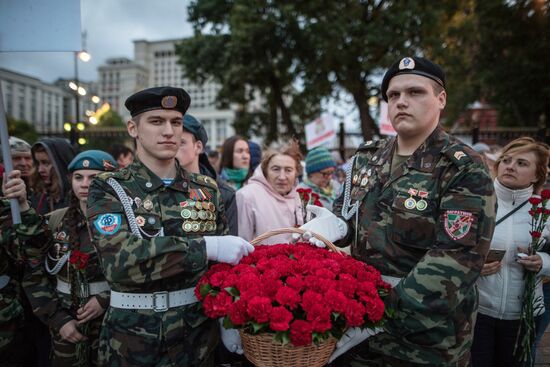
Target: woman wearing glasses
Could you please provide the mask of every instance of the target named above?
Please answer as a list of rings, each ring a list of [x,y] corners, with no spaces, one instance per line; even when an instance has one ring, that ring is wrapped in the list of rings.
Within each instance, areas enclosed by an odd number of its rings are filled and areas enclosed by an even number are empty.
[[[340,192],[340,188],[336,181],[332,179],[336,168],[336,164],[333,159],[331,153],[325,147],[318,147],[309,151],[305,160],[307,177],[304,180],[299,186],[299,188],[309,188],[315,193],[319,195],[319,199],[322,205],[329,210],[332,210],[332,206],[334,201]]]

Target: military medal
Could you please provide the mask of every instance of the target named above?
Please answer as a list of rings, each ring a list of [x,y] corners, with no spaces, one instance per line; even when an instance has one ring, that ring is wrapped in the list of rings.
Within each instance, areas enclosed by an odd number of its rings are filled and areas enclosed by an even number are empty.
[[[420,211],[422,211],[426,209],[428,205],[425,199],[428,195],[428,192],[423,191],[419,191],[418,196],[420,196],[421,199],[416,203],[416,209]]]
[[[187,221],[185,221],[182,225],[182,229],[186,232],[190,232],[192,228],[191,222]]]
[[[187,209],[183,209],[180,214],[181,214],[182,218],[187,219],[191,218],[191,210]]]
[[[150,199],[146,199],[143,203],[143,207],[147,210],[149,211],[150,210],[153,208],[153,203]]]
[[[194,232],[198,232],[200,230],[200,226],[198,222],[194,221],[196,222],[192,222],[192,231]]]
[[[216,208],[214,204],[215,203],[210,202],[209,205],[209,210],[213,212],[217,209]]]
[[[352,183],[354,184],[352,185],[356,185],[359,180],[359,175],[357,174],[356,173],[353,177]]]
[[[408,190],[408,194],[411,196],[403,202],[406,209],[413,209],[416,207],[417,203],[415,199],[412,197],[415,196],[418,192],[418,190],[411,188]]]
[[[207,215],[206,211],[201,210],[201,211],[198,212],[198,215],[199,219],[203,220],[207,219]]]
[[[191,219],[193,220],[197,220],[198,218],[198,212],[194,210],[192,210],[191,213]]]
[[[56,238],[57,240],[61,241],[65,240],[66,236],[66,233],[63,231],[57,233]]]
[[[137,209],[138,208],[141,206],[142,202],[141,198],[137,197],[136,197],[133,199]]]
[[[181,202],[179,203],[180,207],[186,207],[190,204],[186,201]]]
[[[368,178],[367,176],[363,176],[365,177],[362,177],[360,185],[363,189],[367,184],[368,182]]]
[[[134,219],[136,219],[136,223],[141,227],[144,226],[145,222],[145,221],[144,217],[140,216],[138,216]]]

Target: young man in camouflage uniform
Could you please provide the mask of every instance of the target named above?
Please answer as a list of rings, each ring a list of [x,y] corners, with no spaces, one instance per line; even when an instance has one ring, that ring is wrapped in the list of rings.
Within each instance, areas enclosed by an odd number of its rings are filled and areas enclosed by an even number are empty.
[[[321,208],[311,209],[318,217],[303,226],[343,245],[351,244],[352,256],[375,267],[393,287],[385,302],[387,308],[395,311],[395,317],[388,320],[378,334],[369,330],[352,329],[338,342],[335,358],[354,346],[359,345],[334,364],[350,366],[468,366],[477,302],[476,280],[479,276],[494,228],[495,200],[492,180],[481,159],[474,151],[446,133],[438,123],[446,101],[444,74],[440,67],[423,58],[407,57],[392,65],[383,79],[381,92],[388,105],[390,120],[398,136],[386,142],[367,142],[359,147],[346,181],[344,194],[336,201],[333,214]]]
[[[26,189],[20,171],[16,170],[9,173],[7,182],[3,183],[3,190],[5,197],[0,200],[0,365],[5,366],[23,366],[27,364],[35,351],[31,340],[25,338],[25,331],[24,296],[21,284],[24,274],[40,264],[28,260],[40,254],[49,243],[50,235],[44,222],[28,204]],[[14,226],[12,220],[9,199],[17,198],[20,205],[22,223]]]
[[[207,269],[208,260],[225,262],[234,264],[254,249],[249,243],[237,237],[224,235],[228,230],[219,192],[215,182],[208,177],[185,172],[174,158],[181,142],[183,116],[190,105],[190,98],[182,88],[158,87],[144,90],[129,97],[125,104],[133,118],[127,123],[129,135],[136,141],[136,158],[133,164],[117,172],[98,175],[90,187],[88,199],[88,213],[89,224],[111,291],[110,307],[106,314],[100,338],[100,361],[106,366],[213,366],[213,351],[218,342],[218,330],[216,321],[207,319],[202,313],[194,295],[194,286]]]

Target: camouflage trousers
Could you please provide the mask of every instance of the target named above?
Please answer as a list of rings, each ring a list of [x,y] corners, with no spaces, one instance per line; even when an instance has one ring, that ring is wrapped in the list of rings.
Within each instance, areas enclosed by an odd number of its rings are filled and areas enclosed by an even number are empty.
[[[0,324],[0,365],[8,367],[16,367],[23,366],[24,364],[25,355],[28,349],[25,343],[24,336],[24,318],[20,317]]]
[[[450,364],[446,364],[441,361],[437,363],[432,363],[420,364],[395,358],[391,356],[379,354],[368,349],[368,341],[358,345],[347,352],[328,365],[328,367],[425,367],[429,366],[450,367],[467,367],[471,365],[471,360],[470,353],[466,353],[457,362]]]
[[[218,325],[215,321],[208,319],[204,320],[204,316],[199,320],[193,316],[186,315],[186,308],[174,308],[167,311],[157,313],[152,310],[132,310],[109,308],[105,317],[100,337],[100,348],[99,357],[101,366],[110,367],[128,367],[132,366],[149,367],[159,367],[192,366],[209,367],[214,365],[214,351],[218,343],[219,337]]]
[[[61,339],[59,333],[51,331],[53,352],[52,365],[56,367],[75,367],[80,366],[77,354],[77,344]],[[102,317],[99,317],[88,322],[88,329],[85,335],[88,339],[80,343],[82,349],[88,348],[89,355],[86,359],[87,366],[99,366],[98,359],[99,338],[102,322]]]

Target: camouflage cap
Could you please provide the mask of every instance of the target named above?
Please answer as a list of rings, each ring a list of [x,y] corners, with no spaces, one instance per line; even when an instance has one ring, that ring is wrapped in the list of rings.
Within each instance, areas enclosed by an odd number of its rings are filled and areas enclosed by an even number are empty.
[[[203,146],[206,146],[208,140],[208,136],[206,131],[202,123],[192,115],[186,114],[183,120],[183,128],[189,132],[194,135],[195,138],[203,143]]]
[[[190,104],[190,96],[184,89],[171,87],[155,87],[153,88],[146,89],[132,95],[124,102],[132,117],[134,117],[144,112],[153,110],[164,109],[180,111],[184,115]]]
[[[386,93],[391,79],[396,75],[407,74],[413,74],[423,76],[432,79],[444,88],[445,88],[445,75],[441,67],[427,59],[419,57],[405,57],[392,65],[384,75],[381,86],[381,91],[383,99],[387,102],[388,100]]]

